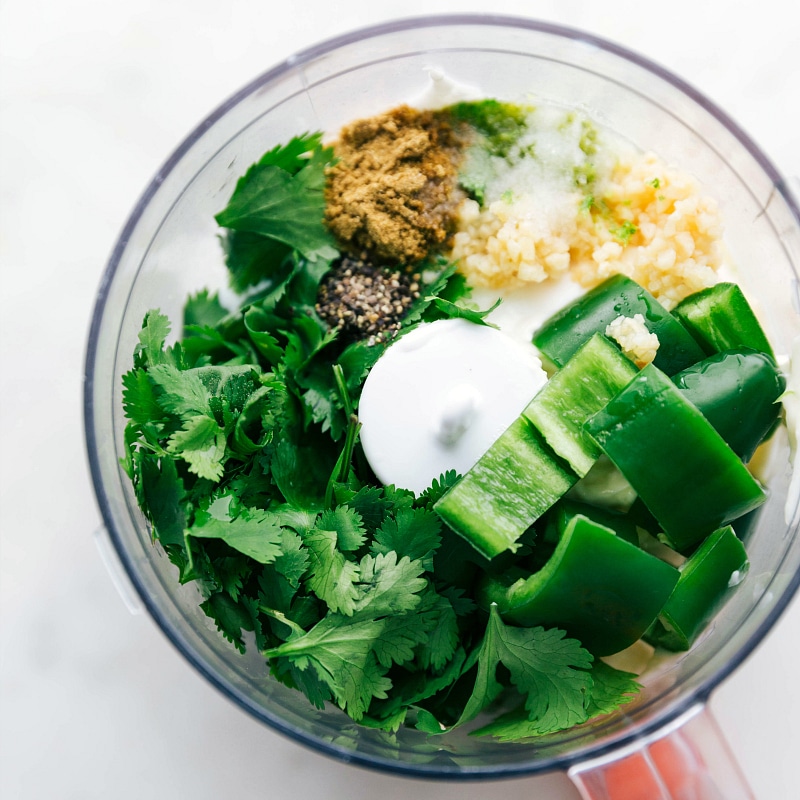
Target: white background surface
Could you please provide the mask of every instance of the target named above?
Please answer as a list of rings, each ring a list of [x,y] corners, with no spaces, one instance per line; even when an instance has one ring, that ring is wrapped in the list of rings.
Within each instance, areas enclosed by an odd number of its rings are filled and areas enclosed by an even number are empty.
[[[199,120],[235,90],[294,51],[352,28],[396,17],[452,10],[522,14],[585,29],[642,52],[685,78],[729,112],[787,174],[800,175],[800,30],[789,3],[767,0],[758,3],[676,2],[654,6],[640,2],[492,2],[308,0],[295,3],[204,0],[71,0],[0,0],[0,266],[3,274],[0,295],[0,460],[0,795],[4,800],[168,798],[399,798],[476,800],[501,793],[505,799],[578,797],[562,774],[490,784],[444,785],[384,777],[317,757],[259,725],[225,700],[192,671],[146,615],[130,616],[106,573],[92,538],[100,522],[86,468],[81,415],[83,354],[94,297],[108,253],[133,204],[162,161]],[[763,645],[712,698],[713,708],[760,800],[795,798],[800,706],[800,605],[796,600]]]

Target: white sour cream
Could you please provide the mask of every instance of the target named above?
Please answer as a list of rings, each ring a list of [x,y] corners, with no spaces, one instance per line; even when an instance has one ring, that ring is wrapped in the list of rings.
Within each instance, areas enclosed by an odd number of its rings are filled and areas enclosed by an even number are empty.
[[[451,319],[425,324],[405,335],[389,347],[370,372],[363,387],[358,414],[361,425],[361,443],[371,467],[380,481],[420,493],[436,478],[450,469],[465,474],[500,435],[518,416],[546,381],[547,377],[531,345],[522,346],[499,330],[458,319]]]
[[[430,66],[425,69],[428,75],[428,84],[422,92],[409,100],[409,105],[420,110],[436,110],[459,102],[479,100],[487,96],[477,87],[457,81],[446,74],[440,67]]]

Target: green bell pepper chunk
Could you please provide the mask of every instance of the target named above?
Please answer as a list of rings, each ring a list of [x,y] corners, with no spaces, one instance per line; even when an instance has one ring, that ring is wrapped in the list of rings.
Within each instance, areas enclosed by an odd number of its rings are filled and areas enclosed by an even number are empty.
[[[516,551],[521,535],[577,481],[577,476],[561,463],[529,422],[520,415],[467,473],[436,502],[434,509],[447,525],[462,536],[483,556],[490,559],[507,550]]]
[[[669,378],[651,364],[644,368],[625,389],[587,422],[585,428],[623,474],[658,522],[672,547],[682,553],[690,552],[710,533],[752,510],[765,501],[765,494],[748,470],[696,407],[686,399]]]
[[[743,347],[766,353],[774,359],[774,354],[767,338],[744,294],[736,284],[723,282],[688,296],[674,308],[672,313],[692,335],[707,354]]]
[[[562,367],[583,343],[595,333],[605,334],[607,326],[619,316],[632,317],[637,313],[643,316],[646,327],[658,337],[660,344],[654,363],[667,374],[673,374],[703,358],[705,354],[692,336],[649,292],[626,276],[619,274],[608,279],[548,319],[533,335],[533,342],[541,352],[557,366]]]
[[[779,399],[785,390],[785,379],[770,356],[764,353],[742,348],[714,354],[672,377],[673,381],[683,395],[698,408],[736,454],[745,462],[749,461],[758,446],[772,430],[781,410]]]
[[[613,530],[595,523],[580,514],[571,518],[551,558],[540,571],[509,584],[509,579],[487,577],[479,588],[479,602],[487,607],[494,602],[504,620],[523,626],[560,627],[595,655],[609,655],[624,649],[639,639],[653,622],[672,592],[679,578],[678,570],[617,536]]]
[[[729,525],[712,533],[681,568],[678,583],[658,617],[645,638],[653,644],[675,651],[688,650],[733,589],[741,582],[749,565],[745,548]]]
[[[584,422],[624,388],[638,371],[635,365],[621,353],[617,347],[602,334],[593,334],[571,357],[564,366],[542,388],[522,413],[537,428],[552,449],[569,463],[579,477],[585,476],[602,452],[595,442],[582,431]]]
[[[542,538],[546,542],[556,543],[560,540],[573,517],[581,515],[595,523],[611,529],[622,539],[634,545],[639,546],[639,540],[636,521],[627,514],[604,508],[600,508],[564,497],[548,512],[547,521]]]

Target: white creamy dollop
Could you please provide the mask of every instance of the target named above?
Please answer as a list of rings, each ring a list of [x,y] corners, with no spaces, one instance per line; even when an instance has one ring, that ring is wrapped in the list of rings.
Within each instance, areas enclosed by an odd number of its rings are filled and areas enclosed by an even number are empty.
[[[499,436],[518,416],[546,381],[547,377],[531,345],[523,346],[497,329],[451,318],[425,324],[405,335],[389,347],[370,372],[363,387],[358,414],[361,425],[361,442],[366,456],[379,481],[421,493],[433,480],[450,469],[465,474]]]
[[[457,81],[448,75],[440,67],[430,66],[424,69],[428,73],[429,82],[423,92],[409,100],[409,105],[420,110],[436,110],[459,102],[472,101],[483,99],[486,95],[478,87]]]

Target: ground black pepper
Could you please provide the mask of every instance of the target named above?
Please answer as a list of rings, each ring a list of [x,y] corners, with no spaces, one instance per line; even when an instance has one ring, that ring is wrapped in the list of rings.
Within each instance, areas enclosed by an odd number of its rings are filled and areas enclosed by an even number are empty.
[[[372,338],[376,341],[381,341],[400,328],[400,323],[413,301],[420,297],[420,274],[400,267],[375,266],[364,257],[356,259],[346,256],[339,260],[321,282],[317,297],[316,310],[331,327],[339,329],[344,338],[357,339]]]

